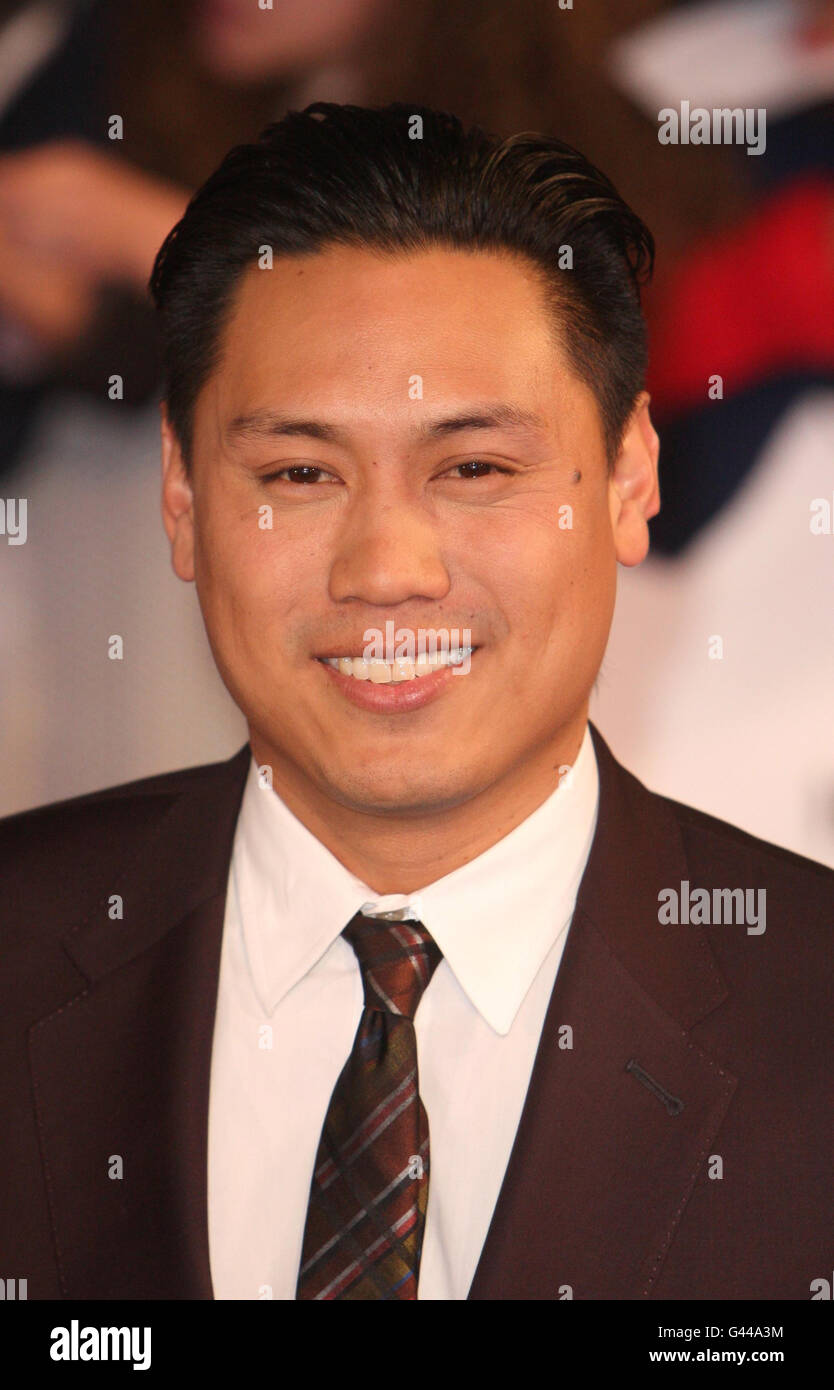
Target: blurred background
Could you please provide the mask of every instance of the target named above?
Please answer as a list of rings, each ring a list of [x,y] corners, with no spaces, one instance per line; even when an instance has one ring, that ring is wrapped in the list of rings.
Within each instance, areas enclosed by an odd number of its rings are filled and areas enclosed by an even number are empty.
[[[0,815],[141,776],[229,756],[246,740],[245,725],[213,668],[194,589],[174,577],[159,512],[159,354],[146,284],[156,250],[194,191],[234,143],[254,139],[266,123],[317,99],[369,103],[404,100],[444,107],[501,134],[538,128],[575,144],[608,174],[653,230],[658,246],[656,277],[645,295],[651,347],[649,386],[661,439],[661,512],[652,524],[652,554],[641,567],[620,571],[618,611],[590,712],[618,758],[649,786],[805,855],[834,865],[834,622],[834,3],[791,0],[578,0],[574,9],[553,0],[272,0],[52,0],[0,1],[0,500]],[[657,112],[686,102],[766,110],[766,149],[750,156],[743,145],[661,144]],[[108,639],[120,635],[124,660],[108,660]]]

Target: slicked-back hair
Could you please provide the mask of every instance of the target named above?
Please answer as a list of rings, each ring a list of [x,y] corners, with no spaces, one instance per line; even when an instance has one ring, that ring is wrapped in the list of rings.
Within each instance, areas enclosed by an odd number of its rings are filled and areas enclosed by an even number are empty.
[[[157,253],[149,286],[161,318],[167,411],[188,468],[192,459],[194,403],[218,362],[221,337],[238,280],[266,245],[275,257],[307,255],[338,244],[404,254],[439,247],[471,251],[505,251],[524,258],[540,280],[571,367],[596,395],[610,467],[645,377],[647,351],[645,325],[640,306],[640,286],[651,274],[654,257],[653,235],[602,173],[574,148],[550,136],[526,133],[500,139],[475,126],[467,129],[451,114],[401,102],[374,109],[319,101],[268,126],[255,142],[234,147],[195,195]]]

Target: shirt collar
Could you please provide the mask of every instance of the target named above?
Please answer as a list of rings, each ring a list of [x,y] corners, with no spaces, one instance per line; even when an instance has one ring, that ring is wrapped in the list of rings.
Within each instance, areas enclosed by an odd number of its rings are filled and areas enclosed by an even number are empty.
[[[430,932],[464,992],[494,1030],[505,1035],[546,956],[569,925],[596,827],[599,778],[590,730],[588,725],[571,772],[540,807],[508,834],[476,858],[414,894],[379,896],[352,873],[296,818],[272,788],[261,788],[255,760],[250,765],[237,825],[231,875],[253,982],[264,1010],[271,1013],[283,997],[319,961],[358,910],[379,913],[408,907]]]

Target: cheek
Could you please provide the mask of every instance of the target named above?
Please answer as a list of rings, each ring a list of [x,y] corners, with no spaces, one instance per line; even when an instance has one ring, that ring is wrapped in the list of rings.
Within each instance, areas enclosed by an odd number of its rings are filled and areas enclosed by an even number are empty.
[[[579,535],[567,578],[569,587],[566,601],[574,619],[589,636],[598,628],[604,628],[606,635],[609,627],[616,593],[616,557],[609,528],[602,517],[592,531]]]
[[[590,653],[606,642],[616,594],[616,557],[605,515],[585,514],[576,507],[570,526],[541,529],[528,533],[523,558],[516,566],[511,580],[516,627],[524,639],[535,641],[540,649],[551,649],[556,657],[568,648],[587,647]]]
[[[270,533],[258,532],[257,520],[232,524],[219,513],[198,529],[195,553],[195,580],[203,612],[225,631],[221,634],[232,640],[243,632],[228,631],[234,624],[243,628],[260,621],[269,597],[280,593],[280,586],[274,574],[277,552]]]
[[[259,528],[256,515],[231,524],[225,519],[203,530],[195,564],[196,584],[206,624],[211,628],[216,643],[243,665],[269,666],[277,655],[292,656],[296,646],[297,632],[321,585],[317,565],[306,544],[281,533],[276,523],[273,530]]]

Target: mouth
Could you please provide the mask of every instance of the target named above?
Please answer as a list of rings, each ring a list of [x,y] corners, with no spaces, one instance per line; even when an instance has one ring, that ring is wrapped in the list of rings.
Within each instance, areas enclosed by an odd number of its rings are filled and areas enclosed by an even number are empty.
[[[466,647],[430,655],[422,655],[415,660],[399,659],[390,662],[370,660],[357,656],[322,656],[315,658],[315,663],[335,692],[359,709],[377,715],[405,715],[430,705],[460,684],[466,687],[468,683],[455,680],[456,675],[468,673],[470,665],[481,650],[477,647]]]
[[[318,661],[336,671],[341,675],[360,682],[368,681],[374,684],[399,684],[419,679],[426,679],[446,667],[458,668],[470,660],[476,648],[468,646],[419,656],[414,661],[404,658],[389,662],[382,660],[368,660],[360,656],[317,657]]]

